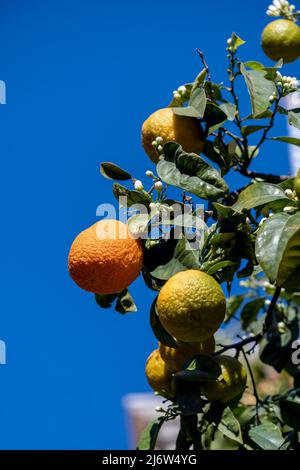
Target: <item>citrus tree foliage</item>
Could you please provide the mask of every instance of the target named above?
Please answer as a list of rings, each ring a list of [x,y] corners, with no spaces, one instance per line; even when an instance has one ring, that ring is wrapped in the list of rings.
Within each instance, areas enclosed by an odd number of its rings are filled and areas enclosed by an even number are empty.
[[[282,60],[270,68],[257,61],[240,61],[237,54],[244,41],[233,32],[227,47],[228,61],[227,82],[216,84],[201,51],[197,51],[204,67],[194,81],[179,87],[169,105],[177,115],[197,118],[202,129],[205,143],[202,156],[188,153],[176,142],[167,142],[157,147],[160,157],[154,173],[147,171],[148,176],[154,181],[148,191],[126,171],[109,162],[101,163],[101,174],[114,181],[113,192],[118,201],[122,195],[127,197],[128,208],[135,204],[144,204],[148,210],[146,214],[135,214],[128,221],[133,232],[149,234],[143,241],[144,263],[142,274],[147,287],[156,293],[174,273],[188,269],[199,269],[211,275],[228,290],[226,324],[239,321],[244,336],[225,346],[218,345],[215,355],[228,351],[243,359],[248,366],[254,395],[252,405],[241,402],[239,397],[226,404],[208,402],[201,394],[201,382],[216,379],[221,372],[213,357],[199,356],[192,358],[181,371],[174,374],[175,399],[166,402],[157,419],[148,425],[140,439],[139,449],[154,449],[157,437],[163,423],[179,416],[181,425],[176,444],[176,449],[236,449],[285,450],[298,448],[300,432],[300,369],[292,360],[294,341],[299,337],[300,275],[300,209],[299,192],[295,192],[295,179],[269,173],[272,149],[264,153],[264,143],[270,140],[275,147],[279,142],[300,146],[300,139],[274,135],[272,131],[275,119],[287,116],[290,124],[300,130],[300,109],[286,110],[281,99],[298,87],[296,80],[282,75]],[[204,203],[204,239],[196,250],[190,249],[188,240],[183,237],[179,240],[169,237],[153,238],[148,225],[155,214],[159,225],[162,212],[172,213],[174,204],[189,205],[192,209],[192,217],[197,218],[198,214],[193,208],[196,203]],[[279,372],[284,371],[291,377],[291,386],[278,395],[259,397],[248,357],[257,349],[261,360]],[[115,295],[104,296],[96,295],[96,301],[103,308],[114,306],[121,313],[136,311],[135,303],[127,290]],[[161,325],[154,300],[150,313],[150,322],[154,335],[162,344],[176,348],[176,341]],[[242,115],[236,89],[238,80],[249,92],[249,110]],[[245,177],[243,187],[231,189],[225,181],[229,172],[236,172]],[[240,279],[245,292],[233,296],[230,289],[234,279]],[[254,172],[255,159],[261,157],[266,161],[266,173]],[[134,190],[124,185],[126,180],[133,180]],[[169,228],[169,235],[175,228],[176,222],[174,218]]]

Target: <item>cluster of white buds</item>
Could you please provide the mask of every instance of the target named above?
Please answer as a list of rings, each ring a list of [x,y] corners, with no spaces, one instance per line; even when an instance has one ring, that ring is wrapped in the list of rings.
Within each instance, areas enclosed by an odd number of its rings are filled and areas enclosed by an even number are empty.
[[[283,192],[285,192],[285,195],[291,199],[298,200],[298,198],[296,193],[297,192],[291,189],[287,189]]]
[[[173,97],[176,99],[182,99],[185,95],[187,91],[186,87],[183,85],[181,86],[179,86],[176,91],[175,89],[173,92]]]
[[[283,76],[277,71],[276,81],[278,86],[282,88],[283,95],[285,95],[294,91],[298,89],[299,85],[299,80],[295,77],[287,76]]]
[[[270,5],[269,6],[266,13],[268,16],[275,17],[283,16],[287,18],[293,18],[293,13],[296,8],[295,5],[291,4],[286,0],[273,0],[272,4]]]
[[[159,154],[161,154],[163,152],[163,148],[162,146],[163,142],[163,138],[159,136],[152,142],[152,146],[156,149]]]
[[[135,180],[134,185],[134,189],[138,191],[142,191],[144,188],[143,184],[141,180]]]

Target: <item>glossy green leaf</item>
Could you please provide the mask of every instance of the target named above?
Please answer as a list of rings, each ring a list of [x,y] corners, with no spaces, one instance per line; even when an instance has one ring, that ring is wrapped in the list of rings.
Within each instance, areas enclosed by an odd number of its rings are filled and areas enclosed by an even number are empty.
[[[256,321],[258,314],[263,307],[265,303],[265,298],[263,297],[258,297],[258,298],[251,300],[243,306],[240,317],[241,319],[241,323],[243,330],[247,330],[250,325],[255,321]]]
[[[270,104],[269,97],[276,91],[276,87],[273,81],[265,79],[265,71],[257,70],[247,70],[242,63],[240,69],[246,83],[250,97],[253,117],[258,116],[269,108]]]
[[[156,304],[157,299],[156,298],[152,304],[150,311],[150,324],[153,332],[156,338],[164,345],[173,348],[177,348],[177,344],[175,339],[168,333],[162,325],[159,318],[157,311]]]
[[[278,137],[272,137],[270,140],[280,141],[283,142],[297,146],[300,146],[300,139],[298,138],[282,136]]]
[[[131,207],[132,205],[137,204],[149,205],[149,204],[152,200],[151,196],[144,191],[142,191],[130,190],[126,188],[118,183],[114,183],[113,188],[113,193],[117,200],[122,196],[127,198],[127,207]]]
[[[288,112],[288,120],[289,124],[297,128],[298,129],[300,129],[300,110],[296,110],[298,111],[296,112],[292,110]]]
[[[207,100],[206,99],[206,94],[203,88],[197,88],[193,93],[189,102],[189,105],[193,108],[198,112],[198,117],[201,118],[204,116],[206,105]]]
[[[228,189],[228,187],[218,171],[213,168],[200,157],[195,154],[184,152],[179,144],[174,142],[170,142],[164,145],[164,157],[157,163],[157,172],[162,181],[168,184],[182,189],[198,196],[204,199],[215,200],[225,195]]]
[[[279,404],[282,418],[285,423],[294,429],[298,431],[300,431],[300,404],[299,399],[297,400],[287,399],[285,400],[281,400]]]
[[[263,423],[250,429],[249,434],[250,439],[258,445],[261,449],[266,450],[278,450],[284,441],[282,434],[279,427],[269,420]]]
[[[95,294],[95,299],[97,304],[102,308],[111,308],[113,304],[116,299],[118,294]]]
[[[245,41],[241,38],[234,32],[233,32],[231,36],[231,42],[230,44],[231,48],[235,51],[241,46],[245,44]]]
[[[244,126],[242,129],[242,131],[243,135],[248,136],[252,134],[261,130],[264,130],[267,126],[254,125],[250,125],[248,126]]]
[[[227,119],[232,122],[235,118],[236,114],[236,108],[235,104],[228,102],[226,102],[219,105],[220,109],[227,115]]]
[[[264,66],[261,62],[255,61],[248,61],[244,63],[244,66],[253,70],[264,70]]]
[[[207,75],[207,69],[205,68],[203,68],[196,78],[193,84],[191,91],[191,96],[195,91],[196,89],[201,87],[202,86]]]
[[[121,181],[124,180],[128,180],[132,178],[130,174],[126,171],[114,164],[109,162],[104,162],[100,164],[100,171],[103,176],[108,179],[113,180],[117,180]]]
[[[146,427],[142,433],[139,439],[137,447],[137,450],[155,450],[156,443],[161,427],[164,423],[164,419],[163,418],[159,418],[150,422]]]
[[[218,428],[221,433],[228,438],[241,444],[243,443],[242,433],[240,424],[229,407],[226,407],[222,415],[222,417],[219,423],[218,424]]]
[[[173,257],[168,263],[159,266],[150,273],[155,278],[161,280],[167,280],[175,274],[179,272],[183,271],[187,269],[197,269],[200,267],[199,256],[199,249],[194,249],[190,246],[189,242],[186,238],[182,238],[177,244],[175,248]]]
[[[290,200],[285,194],[283,190],[279,187],[273,184],[267,183],[254,183],[241,192],[237,201],[232,207],[237,211],[241,211],[244,209],[250,210],[250,209],[265,205],[275,201],[282,200],[288,204]]]
[[[187,106],[183,107],[173,107],[173,111],[176,115],[188,117],[198,118],[200,117],[199,113],[194,107],[190,106]]]
[[[227,299],[226,314],[224,322],[228,323],[233,316],[237,313],[240,307],[244,300],[244,295],[238,295],[236,296],[232,296]]]
[[[257,235],[255,251],[258,262],[272,283],[276,282],[280,286],[288,284],[292,287],[296,288],[300,281],[299,275],[300,267],[300,212],[293,215],[283,213],[275,214],[264,223],[260,228]]]

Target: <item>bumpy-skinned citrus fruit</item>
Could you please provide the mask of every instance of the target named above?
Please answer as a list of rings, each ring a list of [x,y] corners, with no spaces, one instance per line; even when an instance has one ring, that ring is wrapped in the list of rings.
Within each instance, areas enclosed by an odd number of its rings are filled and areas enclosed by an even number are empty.
[[[224,318],[226,309],[226,301],[222,289],[215,279],[203,272],[196,270],[187,270],[176,274],[169,279],[162,288],[157,299],[157,309],[161,323],[168,332],[176,339],[185,342],[197,342],[205,340],[211,337],[219,327]]]
[[[200,153],[203,149],[203,140],[201,128],[199,122],[196,118],[176,115],[171,108],[164,108],[156,111],[143,123],[142,130],[142,144],[147,154],[155,164],[158,162],[159,156],[156,149],[153,147],[152,143],[157,137],[161,137],[163,141],[162,145],[169,141],[175,141],[181,145],[186,152]]]
[[[146,365],[146,376],[149,384],[151,388],[162,396],[166,398],[171,398],[175,395],[172,389],[172,372],[167,366],[161,357],[158,349],[155,349],[150,355],[147,360]]]
[[[68,265],[70,274],[72,278],[77,284],[81,288],[94,293],[103,294],[108,294],[120,292],[131,284],[138,276],[142,266],[142,249],[140,241],[133,238],[128,229],[127,225],[121,222],[110,219],[106,219],[98,222],[82,232],[77,236],[72,245],[69,254]]]
[[[296,176],[294,182],[294,189],[296,193],[298,198],[300,199],[300,168],[299,168]]]
[[[291,62],[297,59],[300,55],[300,28],[292,21],[284,19],[278,19],[268,24],[263,31],[261,41],[263,50],[268,57],[273,60],[276,61],[282,58],[285,63]]]
[[[202,342],[190,343],[177,342],[177,348],[172,348],[159,343],[159,351],[162,358],[167,365],[169,369],[170,369],[176,372],[182,370],[185,363],[195,355],[210,355],[214,353],[215,347],[215,343],[214,336]]]
[[[217,356],[214,358],[221,368],[222,373],[216,382],[208,382],[201,384],[201,389],[205,397],[210,401],[215,401],[223,403],[230,401],[239,395],[245,390],[247,379],[247,374],[245,369],[241,363],[236,359],[229,356],[224,355],[222,356]]]

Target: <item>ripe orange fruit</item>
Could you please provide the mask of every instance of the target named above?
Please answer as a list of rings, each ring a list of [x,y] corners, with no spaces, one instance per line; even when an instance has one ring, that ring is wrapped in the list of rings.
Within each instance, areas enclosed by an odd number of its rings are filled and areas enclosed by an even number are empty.
[[[77,236],[72,245],[69,254],[68,264],[70,275],[77,285],[83,289],[98,294],[108,294],[120,292],[131,284],[138,276],[142,266],[142,249],[140,241],[133,238],[128,229],[127,225],[115,220],[107,219],[98,222],[82,232]]]
[[[166,398],[171,398],[175,395],[172,389],[172,373],[163,360],[157,348],[150,355],[147,360],[146,365],[146,376],[149,384],[151,388],[162,396]]]
[[[162,324],[167,331],[176,339],[184,342],[197,342],[205,340],[211,337],[219,327],[224,318],[226,310],[226,302],[225,297],[221,288],[214,278],[203,272],[191,269],[177,273],[168,280],[162,288],[158,296],[157,303],[157,310]]]
[[[214,336],[202,342],[190,343],[177,342],[177,348],[172,348],[159,343],[159,351],[162,358],[167,365],[169,369],[170,369],[176,372],[182,370],[184,365],[192,356],[197,355],[210,355],[214,353],[215,347],[215,343]]]
[[[156,111],[143,123],[142,130],[142,144],[146,153],[154,163],[158,163],[159,157],[157,150],[153,147],[152,143],[157,137],[161,137],[163,141],[162,145],[169,141],[175,141],[183,147],[186,152],[200,153],[202,152],[204,143],[199,122],[196,118],[176,115],[171,108],[164,108]]]
[[[204,395],[209,401],[217,401],[223,403],[230,401],[239,395],[245,390],[247,379],[247,372],[241,363],[236,359],[230,356],[222,355],[224,356],[217,356],[214,358],[221,368],[222,373],[216,382],[207,382],[202,384],[201,388]]]
[[[300,56],[300,28],[293,21],[285,19],[278,19],[268,24],[263,31],[262,36],[262,47],[266,55],[272,60],[276,61],[282,58],[285,63],[292,62]]]

